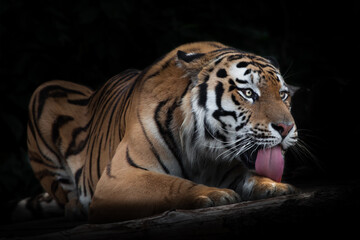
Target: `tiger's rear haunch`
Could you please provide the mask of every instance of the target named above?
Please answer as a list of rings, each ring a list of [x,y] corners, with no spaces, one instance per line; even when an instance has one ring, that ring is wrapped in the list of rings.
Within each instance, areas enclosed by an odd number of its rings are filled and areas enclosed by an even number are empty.
[[[91,222],[105,222],[143,217],[176,208],[189,209],[234,203],[243,200],[256,199],[292,193],[296,190],[290,185],[280,182],[283,166],[283,151],[297,142],[297,130],[290,112],[290,100],[289,91],[276,65],[271,60],[214,42],[199,42],[179,46],[143,71],[129,70],[113,77],[101,88],[94,92],[88,88],[71,82],[53,81],[45,83],[36,90],[30,102],[30,119],[28,127],[28,146],[30,160],[35,173],[44,188],[64,207],[68,215],[88,214]]]

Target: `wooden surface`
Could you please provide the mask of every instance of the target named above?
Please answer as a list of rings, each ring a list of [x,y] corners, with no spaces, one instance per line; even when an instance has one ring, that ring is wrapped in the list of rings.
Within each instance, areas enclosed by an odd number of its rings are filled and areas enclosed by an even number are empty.
[[[344,237],[356,233],[359,224],[360,202],[357,197],[360,192],[360,185],[358,181],[353,183],[318,186],[304,189],[303,193],[255,201],[244,202],[230,205],[194,210],[178,210],[168,211],[156,216],[123,222],[106,224],[89,224],[82,222],[70,222],[63,218],[57,218],[0,226],[0,236],[11,238],[24,239],[136,239],[142,238],[151,239],[217,239],[234,235],[239,237],[250,236],[286,236],[290,234],[298,236],[307,234],[323,236],[336,234],[340,234]]]

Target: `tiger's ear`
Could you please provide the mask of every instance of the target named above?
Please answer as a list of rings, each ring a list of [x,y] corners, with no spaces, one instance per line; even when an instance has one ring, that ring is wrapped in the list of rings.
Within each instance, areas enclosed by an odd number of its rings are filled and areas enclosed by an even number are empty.
[[[192,81],[194,86],[195,86],[198,80],[198,75],[201,70],[203,67],[206,61],[206,57],[203,57],[207,54],[201,53],[187,53],[183,51],[179,50],[177,53],[176,64],[177,66],[185,71],[187,76],[191,78]]]
[[[206,54],[200,53],[187,53],[180,50],[178,50],[177,55],[178,61],[181,62],[181,61],[187,63],[189,63],[205,55]]]

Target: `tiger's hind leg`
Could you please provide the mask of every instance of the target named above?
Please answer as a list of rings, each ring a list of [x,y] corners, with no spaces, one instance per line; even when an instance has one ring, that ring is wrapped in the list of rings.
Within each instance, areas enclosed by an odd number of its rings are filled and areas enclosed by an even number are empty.
[[[76,213],[81,207],[78,198],[75,176],[75,174],[84,164],[79,151],[74,151],[82,148],[86,138],[86,132],[77,134],[76,139],[74,139],[74,132],[88,123],[87,114],[87,103],[92,93],[92,91],[86,87],[73,83],[64,81],[53,81],[45,83],[36,89],[31,99],[29,107],[28,140],[28,151],[30,162],[36,177],[38,178],[42,186],[60,205],[65,207],[66,214],[76,216],[82,214]]]

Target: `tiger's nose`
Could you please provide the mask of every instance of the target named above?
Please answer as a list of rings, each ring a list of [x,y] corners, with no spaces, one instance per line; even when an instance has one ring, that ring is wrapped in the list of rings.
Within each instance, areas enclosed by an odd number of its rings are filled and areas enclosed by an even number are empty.
[[[275,129],[284,139],[287,136],[290,131],[294,126],[294,123],[289,124],[279,123],[275,123],[277,124],[272,123],[271,125],[273,129]]]

